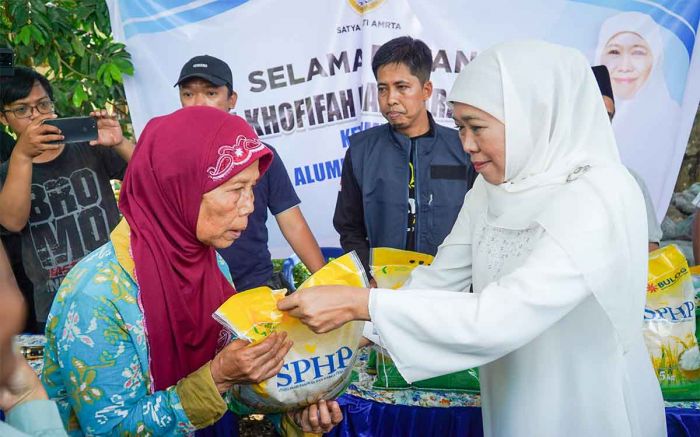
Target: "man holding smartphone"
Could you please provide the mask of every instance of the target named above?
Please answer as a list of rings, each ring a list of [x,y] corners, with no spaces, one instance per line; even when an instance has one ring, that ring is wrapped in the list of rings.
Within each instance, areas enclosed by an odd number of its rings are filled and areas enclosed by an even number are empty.
[[[104,110],[91,113],[97,120],[98,138],[94,141],[66,145],[61,143],[64,138],[59,128],[43,123],[47,119],[56,118],[53,102],[53,91],[47,79],[32,69],[15,66],[14,75],[0,78],[0,122],[8,126],[17,136],[17,142],[9,160],[0,166],[0,224],[4,231],[20,233],[22,241],[22,260],[24,268],[34,287],[34,296],[37,321],[41,324],[45,321],[57,289],[70,268],[92,251],[108,241],[110,232],[119,221],[119,213],[109,179],[121,179],[133,151],[133,144],[124,138],[118,121]]]

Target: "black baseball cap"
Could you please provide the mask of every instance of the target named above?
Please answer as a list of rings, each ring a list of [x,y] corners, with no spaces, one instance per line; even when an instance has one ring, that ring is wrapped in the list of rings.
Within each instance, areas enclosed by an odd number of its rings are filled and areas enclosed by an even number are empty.
[[[232,89],[232,74],[228,64],[221,60],[212,56],[206,55],[200,55],[192,58],[182,67],[179,78],[174,86],[179,86],[182,82],[192,78],[199,78],[207,80],[216,86],[226,85],[230,89]]]

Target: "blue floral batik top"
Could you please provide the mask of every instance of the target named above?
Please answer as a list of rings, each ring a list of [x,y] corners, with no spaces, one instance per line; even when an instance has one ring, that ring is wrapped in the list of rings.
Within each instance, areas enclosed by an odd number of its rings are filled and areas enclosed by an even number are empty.
[[[86,435],[109,434],[124,436],[133,435],[174,435],[187,434],[216,422],[226,410],[226,404],[216,389],[207,365],[165,390],[153,392],[149,368],[149,352],[144,329],[144,316],[137,299],[139,290],[133,274],[134,263],[129,253],[129,227],[123,220],[112,233],[111,241],[93,252],[76,265],[64,280],[58,292],[47,321],[47,342],[42,380],[50,397],[57,402],[63,420],[71,435]],[[230,282],[230,274],[224,261],[217,256],[220,267]]]

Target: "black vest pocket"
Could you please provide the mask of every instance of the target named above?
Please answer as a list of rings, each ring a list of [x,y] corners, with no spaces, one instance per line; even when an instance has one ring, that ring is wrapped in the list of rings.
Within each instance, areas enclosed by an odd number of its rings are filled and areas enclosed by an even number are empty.
[[[468,173],[467,166],[461,165],[431,165],[430,170],[430,175],[431,179],[463,180],[467,180]]]

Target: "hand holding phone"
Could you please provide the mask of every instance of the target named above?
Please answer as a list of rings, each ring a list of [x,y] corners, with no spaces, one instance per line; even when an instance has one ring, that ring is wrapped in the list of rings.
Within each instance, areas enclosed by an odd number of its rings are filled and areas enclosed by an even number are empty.
[[[32,121],[18,138],[15,148],[16,153],[29,159],[30,160],[46,151],[58,149],[62,144],[63,140],[63,136],[58,128],[47,124],[43,124],[45,120],[57,117],[53,114],[41,115]]]
[[[44,125],[45,124],[57,127],[60,131],[64,138],[61,142],[66,143],[89,142],[97,139],[98,135],[97,122],[95,118],[89,116],[87,117],[78,117],[62,118],[48,119],[44,120]]]
[[[121,126],[117,118],[116,114],[109,114],[107,110],[103,109],[91,112],[90,115],[97,120],[98,138],[90,142],[90,145],[98,145],[106,147],[114,147],[120,145],[124,140],[124,138]]]

